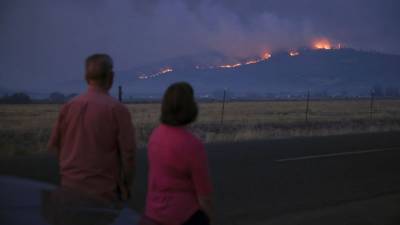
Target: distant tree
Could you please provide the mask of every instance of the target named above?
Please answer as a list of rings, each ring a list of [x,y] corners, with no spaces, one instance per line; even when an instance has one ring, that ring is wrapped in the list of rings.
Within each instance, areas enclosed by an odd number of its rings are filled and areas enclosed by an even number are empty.
[[[61,103],[65,102],[66,98],[64,95],[64,94],[58,92],[54,92],[50,94],[49,97],[49,101],[55,103]]]
[[[29,95],[26,94],[21,92],[17,92],[19,93],[15,93],[12,95],[5,95],[2,99],[1,97],[0,102],[4,103],[15,104],[27,104],[32,102],[32,101]]]

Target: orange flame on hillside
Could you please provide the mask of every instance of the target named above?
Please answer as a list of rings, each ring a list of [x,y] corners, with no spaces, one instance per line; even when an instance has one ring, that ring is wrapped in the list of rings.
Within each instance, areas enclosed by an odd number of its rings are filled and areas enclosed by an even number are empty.
[[[255,60],[250,60],[246,62],[245,61],[245,65],[255,64],[261,61],[262,60],[259,59]]]
[[[300,53],[299,52],[295,50],[291,50],[289,53],[289,55],[293,57],[296,56],[300,55]]]
[[[224,69],[231,69],[243,66],[244,65],[256,64],[267,60],[271,58],[272,56],[269,52],[265,52],[258,58],[253,59],[246,61],[239,62],[232,64],[215,65],[205,66],[197,65],[193,67],[198,70],[207,69],[213,69],[217,68]],[[137,79],[145,79],[154,78],[174,71],[171,67],[167,67],[160,70],[159,72],[151,74],[140,74]]]
[[[332,49],[332,45],[330,41],[328,39],[324,38],[320,39],[316,39],[313,43],[313,45],[312,43],[314,49],[321,49],[328,50]]]
[[[264,60],[269,60],[267,59],[271,58],[272,55],[268,52],[264,52],[266,53],[263,53],[262,58]]]
[[[228,64],[217,66],[220,68],[235,68],[243,65],[241,63],[237,63],[235,64]]]
[[[162,75],[168,73],[173,72],[173,69],[168,67],[169,68],[164,68],[159,71],[159,72],[152,74],[147,74],[149,75],[143,74],[138,77],[140,79],[145,79],[154,78]]]
[[[229,64],[228,64],[217,66],[218,68],[227,69],[239,67],[245,65],[255,64],[268,59],[271,58],[271,54],[268,52],[266,52],[262,54],[261,58],[249,60],[241,63]]]

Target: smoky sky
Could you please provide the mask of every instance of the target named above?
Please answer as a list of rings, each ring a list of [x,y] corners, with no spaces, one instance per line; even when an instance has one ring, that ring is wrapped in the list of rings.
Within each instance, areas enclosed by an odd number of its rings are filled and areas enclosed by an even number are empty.
[[[293,49],[310,45],[311,40],[318,37],[324,37],[352,48],[400,54],[400,13],[400,2],[395,0],[225,0],[89,0],[85,1],[75,0],[1,0],[0,8],[0,87],[18,89],[41,90],[51,84],[56,85],[66,81],[82,79],[83,63],[86,56],[95,52],[107,52],[114,58],[116,70],[127,70],[133,67],[174,57],[215,51],[234,57],[247,57],[261,54],[265,50],[272,52],[285,49]]]

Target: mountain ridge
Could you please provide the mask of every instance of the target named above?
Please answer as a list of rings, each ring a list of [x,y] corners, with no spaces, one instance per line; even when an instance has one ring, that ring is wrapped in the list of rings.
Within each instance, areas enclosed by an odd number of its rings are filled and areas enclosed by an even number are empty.
[[[400,88],[400,55],[385,54],[377,52],[356,50],[348,49],[317,50],[307,49],[299,50],[299,55],[291,56],[286,52],[273,53],[271,58],[249,65],[244,65],[233,68],[225,68],[215,67],[211,69],[196,69],[192,65],[184,66],[162,75],[147,79],[139,79],[139,74],[134,69],[130,71],[124,71],[117,73],[119,77],[116,83],[123,86],[127,93],[161,94],[169,84],[179,81],[187,81],[193,85],[197,93],[204,94],[211,93],[223,89],[228,89],[232,92],[242,95],[248,93],[256,93],[260,94],[271,93],[294,93],[303,92],[310,89],[318,92],[360,94],[365,93],[375,86]],[[168,67],[165,63],[159,68]],[[172,70],[175,66],[169,66]]]

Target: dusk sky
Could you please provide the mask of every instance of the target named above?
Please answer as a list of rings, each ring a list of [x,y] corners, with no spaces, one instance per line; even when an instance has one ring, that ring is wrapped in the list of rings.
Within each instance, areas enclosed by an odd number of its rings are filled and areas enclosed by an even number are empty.
[[[250,1],[240,0],[194,0],[190,1],[176,0],[68,0],[0,0],[0,87],[5,88],[27,90],[39,90],[46,85],[71,80],[82,79],[84,57],[95,52],[107,52],[114,58],[116,70],[126,70],[132,67],[178,56],[216,51],[234,57],[245,57],[258,55],[266,49],[272,52],[284,49],[293,49],[309,45],[314,38],[325,37],[336,43],[353,48],[388,53],[400,54],[400,1],[394,0],[257,0]]]

